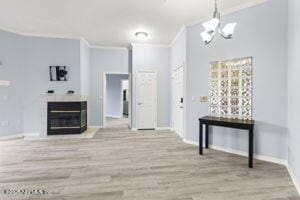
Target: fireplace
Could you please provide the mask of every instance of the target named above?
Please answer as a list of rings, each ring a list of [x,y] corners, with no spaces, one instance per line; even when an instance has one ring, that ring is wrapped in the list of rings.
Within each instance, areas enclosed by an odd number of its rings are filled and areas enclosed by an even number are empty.
[[[74,134],[80,134],[87,130],[87,104],[86,100],[81,102],[48,102],[47,127],[47,134],[50,135]]]

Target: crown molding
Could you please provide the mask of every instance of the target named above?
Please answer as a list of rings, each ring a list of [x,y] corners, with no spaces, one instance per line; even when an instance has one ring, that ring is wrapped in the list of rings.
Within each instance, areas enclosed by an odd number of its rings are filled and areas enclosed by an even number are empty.
[[[186,26],[184,24],[177,33],[173,40],[172,41],[169,46],[172,47],[173,47],[176,42],[184,31],[186,30]]]
[[[86,45],[90,48],[91,48],[91,46],[88,41],[84,38],[82,38],[84,37],[80,38],[80,41]]]
[[[83,37],[72,37],[55,35],[37,34],[33,34],[29,33],[19,32],[11,29],[1,28],[0,29],[0,30],[11,33],[21,36],[28,37],[36,37],[52,39],[62,39],[77,40],[82,42],[86,44],[89,48],[98,49],[116,50],[128,50],[128,48],[127,47],[115,46],[108,46],[92,45]]]
[[[109,50],[124,50],[128,51],[128,48],[126,47],[110,46],[105,46],[93,45],[88,46],[92,49],[96,49]]]
[[[166,48],[170,48],[170,45],[161,44],[157,44],[143,43],[131,43],[131,47],[157,47]]]
[[[67,39],[78,40],[82,41],[90,48],[96,49],[117,50],[130,50],[131,47],[136,46],[160,47],[167,48],[171,48],[175,43],[183,32],[189,27],[202,23],[207,20],[210,19],[210,16],[206,16],[193,22],[183,25],[178,32],[171,42],[171,43],[167,45],[163,44],[159,44],[137,43],[131,43],[129,47],[117,46],[110,46],[92,45],[83,37],[71,37],[56,35],[35,34],[19,32],[11,29],[4,28],[0,28],[0,30],[13,33],[18,35],[30,37],[39,37],[48,38],[63,39]],[[232,8],[225,10],[222,11],[222,15],[227,15],[241,10],[261,4],[266,2],[270,0],[254,0],[250,2],[245,4],[236,6]]]

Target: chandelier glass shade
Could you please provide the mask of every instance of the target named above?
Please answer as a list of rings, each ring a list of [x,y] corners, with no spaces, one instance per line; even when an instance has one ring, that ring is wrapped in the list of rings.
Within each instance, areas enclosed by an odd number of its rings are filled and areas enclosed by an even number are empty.
[[[232,39],[233,37],[234,31],[237,24],[238,23],[230,23],[226,24],[222,29],[221,26],[221,20],[220,13],[218,10],[217,4],[217,0],[215,0],[215,10],[213,15],[213,19],[210,20],[206,22],[202,23],[202,27],[203,26],[205,30],[202,32],[200,34],[203,40],[206,45],[210,43],[213,39],[217,31],[223,38],[228,39]]]

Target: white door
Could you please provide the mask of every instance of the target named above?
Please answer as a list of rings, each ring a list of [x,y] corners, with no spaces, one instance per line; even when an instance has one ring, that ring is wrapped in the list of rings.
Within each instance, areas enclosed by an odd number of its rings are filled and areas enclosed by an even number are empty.
[[[183,105],[184,89],[184,84],[183,71],[183,67],[179,67],[173,74],[173,119],[173,123],[174,131],[179,135],[182,137],[183,137],[183,109],[184,103]]]
[[[140,129],[155,129],[157,125],[157,76],[156,72],[138,72],[137,77],[137,128]]]

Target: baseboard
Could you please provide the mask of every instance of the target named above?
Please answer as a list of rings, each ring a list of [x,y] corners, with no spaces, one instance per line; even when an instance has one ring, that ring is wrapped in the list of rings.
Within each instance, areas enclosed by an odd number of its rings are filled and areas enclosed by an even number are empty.
[[[293,169],[289,166],[291,165],[287,164],[287,169],[291,177],[294,184],[299,195],[300,195],[300,183],[298,183],[298,182],[295,175]]]
[[[23,134],[14,134],[14,135],[0,136],[0,141],[9,140],[21,138],[23,138]]]
[[[23,136],[26,137],[39,137],[40,135],[40,133],[23,133]]]
[[[136,128],[131,128],[131,131],[138,131],[138,129]]]
[[[106,115],[106,117],[114,118],[119,119],[123,118],[121,117],[123,116],[118,116],[110,115]]]
[[[104,127],[102,126],[88,126],[88,128],[97,129],[102,129]]]
[[[171,130],[171,127],[156,127],[155,130]]]
[[[255,159],[265,161],[274,163],[282,165],[287,166],[287,161],[285,160],[272,157],[268,156],[261,155],[255,154],[254,157]],[[248,156],[248,153],[243,151],[233,149],[229,148],[222,147],[214,145],[210,145],[210,148],[216,150],[221,151],[238,155],[246,157]],[[197,146],[199,146],[199,143],[197,142],[191,141],[184,139],[183,142],[185,142],[185,143]]]

